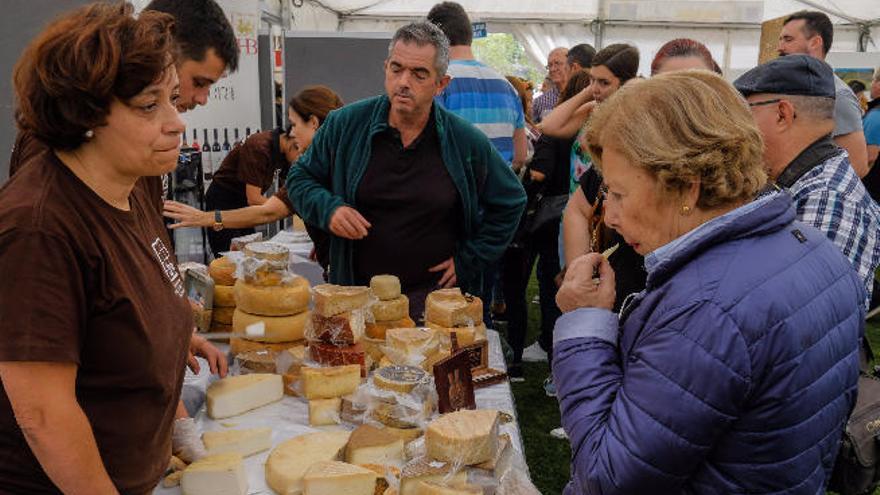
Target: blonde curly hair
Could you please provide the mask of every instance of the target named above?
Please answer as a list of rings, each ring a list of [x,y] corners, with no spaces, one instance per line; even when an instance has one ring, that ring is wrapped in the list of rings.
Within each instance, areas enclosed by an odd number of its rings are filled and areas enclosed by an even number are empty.
[[[766,183],[767,175],[763,167],[763,141],[745,101],[733,87],[718,75],[708,71],[690,70],[659,75],[648,80],[630,82],[597,108],[589,121],[582,145],[588,150],[595,164],[601,172],[603,148],[610,147],[623,154],[630,163],[647,171],[656,178],[664,193],[680,193],[698,179],[700,191],[696,207],[706,209],[729,206],[753,199]]]

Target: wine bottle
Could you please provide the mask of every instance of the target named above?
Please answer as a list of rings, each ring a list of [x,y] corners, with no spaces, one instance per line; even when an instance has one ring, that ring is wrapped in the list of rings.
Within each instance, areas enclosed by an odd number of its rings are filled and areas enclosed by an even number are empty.
[[[241,144],[241,142],[239,134],[239,129],[236,127],[234,130],[234,139],[233,146],[237,146],[237,145]]]
[[[185,128],[182,134],[182,139],[181,150],[186,149],[189,147],[187,140],[187,134]]]
[[[208,129],[203,129],[202,159],[204,174],[204,181],[211,181],[213,174],[213,161],[212,150],[208,138]]]
[[[251,135],[251,131],[250,127],[246,127],[245,135],[245,139]]]
[[[231,150],[231,146],[230,143],[228,139],[228,128],[224,128],[224,141],[222,146],[222,150],[226,153],[223,154],[229,154],[227,153]]]
[[[201,147],[198,141],[197,133],[197,129],[193,129],[193,134],[192,147],[195,151],[199,152],[201,151]]]

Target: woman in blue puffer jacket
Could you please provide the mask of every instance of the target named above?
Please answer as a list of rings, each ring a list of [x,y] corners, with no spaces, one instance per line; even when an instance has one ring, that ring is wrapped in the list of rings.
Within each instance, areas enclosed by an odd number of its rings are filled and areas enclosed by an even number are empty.
[[[690,71],[663,75],[625,87],[596,110],[584,139],[607,187],[605,222],[646,258],[647,288],[627,301],[619,315],[613,313],[614,275],[606,259],[595,253],[584,255],[571,265],[556,300],[563,312],[555,327],[553,370],[565,429],[572,444],[572,480],[565,493],[604,494],[673,493],[822,493],[830,477],[846,420],[855,402],[858,371],[858,346],[864,319],[862,284],[845,258],[823,234],[798,221],[788,193],[767,190],[762,165],[762,141],[747,107],[731,85],[710,72]]]

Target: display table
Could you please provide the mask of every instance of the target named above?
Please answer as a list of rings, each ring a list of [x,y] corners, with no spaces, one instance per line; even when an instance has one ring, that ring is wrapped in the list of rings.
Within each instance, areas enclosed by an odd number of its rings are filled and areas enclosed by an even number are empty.
[[[203,404],[199,404],[198,400],[204,401],[204,390],[213,379],[206,371],[207,367],[203,362],[201,374],[195,375],[188,372],[184,385],[184,398],[188,407],[193,407],[199,411],[195,416],[196,421],[202,431],[208,431],[237,428],[271,427],[273,447],[293,437],[317,431],[339,429],[354,429],[349,425],[314,427],[308,426],[308,407],[305,399],[287,396],[278,402],[235,417],[216,421],[208,418]],[[501,426],[501,432],[510,435],[516,456],[522,459],[522,444],[511,387],[508,381],[476,390],[476,404],[479,409],[496,409],[507,413],[514,417],[514,421]],[[248,477],[249,495],[270,495],[274,493],[266,484],[264,473],[264,465],[269,455],[269,450],[262,453],[246,458],[244,462]],[[497,332],[490,330],[487,334],[490,352],[489,367],[501,370],[506,369]],[[161,485],[154,490],[154,495],[180,495],[181,491],[179,487],[163,488]]]

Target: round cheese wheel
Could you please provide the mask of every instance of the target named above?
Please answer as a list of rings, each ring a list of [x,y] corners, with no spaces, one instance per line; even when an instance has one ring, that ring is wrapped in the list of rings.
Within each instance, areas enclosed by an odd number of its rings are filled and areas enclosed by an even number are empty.
[[[380,300],[391,300],[401,296],[401,287],[399,278],[393,275],[376,275],[371,278],[370,283],[370,288],[376,297]]]
[[[232,325],[233,315],[235,308],[233,307],[215,307],[212,312],[212,322],[216,322],[220,324],[227,325]]]
[[[374,303],[370,308],[376,321],[393,321],[403,319],[409,315],[409,302],[407,296],[401,295],[396,298],[389,300],[380,300]]]
[[[242,337],[253,341],[269,343],[291,342],[303,339],[306,323],[309,317],[309,311],[290,316],[267,316],[250,314],[235,308],[233,318],[233,331],[238,334],[242,334]],[[263,336],[246,336],[246,328],[250,325],[263,321],[265,329]]]
[[[264,351],[281,352],[286,350],[303,344],[302,342],[293,342],[267,343],[257,342],[237,337],[232,337],[229,342],[230,344],[230,353],[234,356],[244,352],[255,351]]]
[[[289,259],[289,249],[283,245],[266,241],[268,242],[255,242],[247,244],[243,249],[244,255],[266,261],[287,263]]]
[[[234,290],[236,305],[241,311],[255,315],[276,316],[283,316],[294,315],[306,311],[310,300],[309,284],[305,278],[296,276],[291,284],[286,286],[258,286],[242,281],[236,282]]]
[[[209,264],[208,271],[209,275],[214,281],[215,285],[221,285],[230,286],[234,285],[235,281],[234,275],[236,267],[234,263],[229,258],[224,256],[214,260]]]
[[[223,307],[231,308],[236,306],[234,296],[234,287],[231,285],[215,285],[214,288],[213,304],[214,308]]]
[[[394,321],[385,321],[381,322],[367,323],[365,332],[367,337],[374,339],[380,339],[384,342],[387,330],[393,328],[413,328],[416,326],[414,321],[407,316],[402,319]]]

